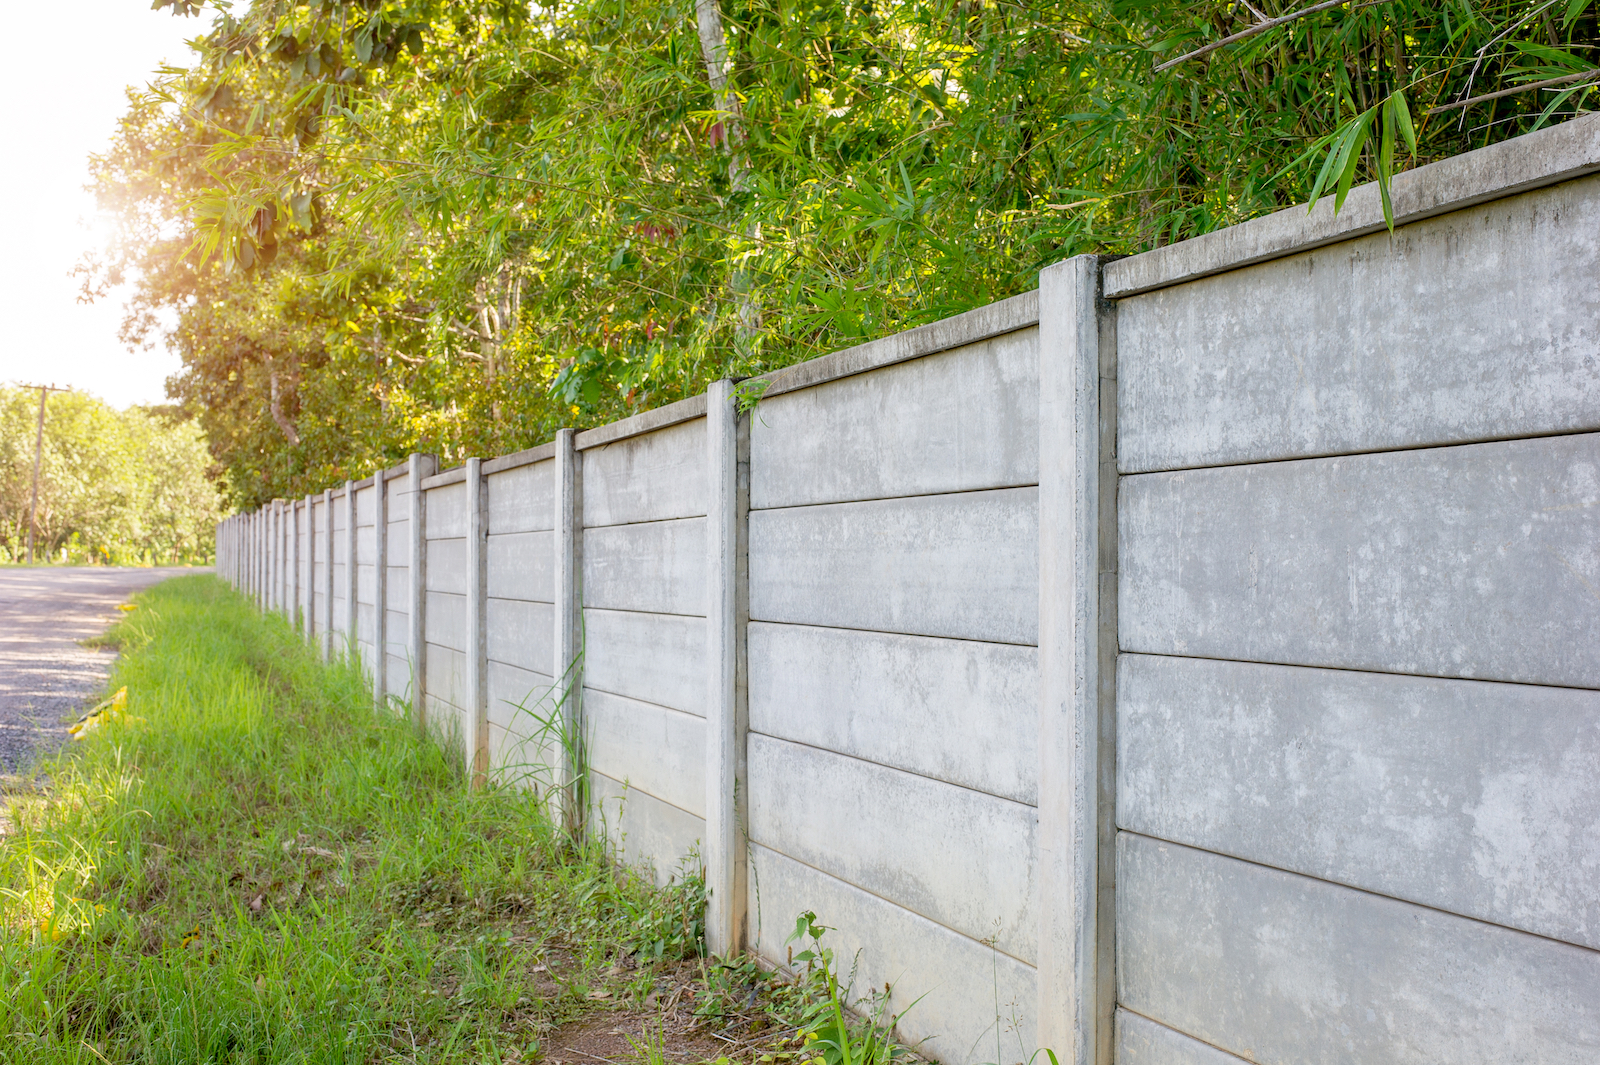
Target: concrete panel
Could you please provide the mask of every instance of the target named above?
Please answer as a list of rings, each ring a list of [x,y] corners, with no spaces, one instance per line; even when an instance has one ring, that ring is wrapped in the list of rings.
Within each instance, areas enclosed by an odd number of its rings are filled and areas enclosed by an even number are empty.
[[[1013,489],[753,512],[749,515],[750,618],[757,620],[842,627],[1022,644],[1034,643],[1037,637],[1038,579],[1037,489]]]
[[[551,530],[554,526],[554,463],[547,460],[487,476],[489,529],[490,535]]]
[[[375,599],[376,583],[375,568],[370,565],[359,564],[357,568],[357,603],[370,607],[374,605]]]
[[[582,545],[582,592],[584,607],[704,616],[706,548],[703,517],[583,530]]]
[[[516,735],[528,736],[556,732],[556,726],[550,724],[556,696],[552,692],[552,680],[549,676],[491,660],[487,666],[489,723]]]
[[[1124,833],[1118,838],[1118,1000],[1134,1011],[1263,1065],[1363,1065],[1374,1062],[1426,1065],[1580,1065],[1600,1058],[1600,953],[1225,857]]]
[[[357,549],[358,562],[364,565],[371,565],[376,553],[376,528],[370,525],[364,526],[357,525]]]
[[[426,647],[426,692],[428,697],[448,704],[459,711],[465,705],[466,681],[466,656],[458,650],[430,642]]]
[[[750,423],[751,507],[756,509],[952,492],[1034,484],[1038,478],[1037,328],[1029,328],[935,355],[764,400]]]
[[[1122,655],[1118,673],[1118,822],[1123,828],[1327,879],[1600,949],[1600,692],[1139,655]]]
[[[635,436],[581,452],[583,487],[582,512],[584,525],[590,527],[698,516],[706,514],[706,454],[705,419],[701,418],[640,436]]]
[[[467,490],[465,481],[427,490],[425,496],[427,508],[425,526],[428,539],[444,539],[463,538],[468,535]]]
[[[705,720],[682,712],[585,688],[582,701],[587,747],[593,770],[703,819],[706,802]]]
[[[1127,1010],[1118,1009],[1115,1014],[1116,1065],[1237,1065],[1247,1060],[1227,1053]]]
[[[1031,807],[826,751],[754,734],[748,737],[749,838],[977,940],[990,940],[1002,951],[1030,964],[1037,946],[1037,910],[1033,875],[1035,811]]]
[[[365,604],[357,602],[357,634],[358,642],[370,649],[374,638],[374,607],[369,603]]]
[[[1037,802],[1038,756],[1032,745],[1018,739],[1037,735],[1037,651],[1032,647],[789,625],[750,623],[747,634],[750,731],[837,752],[1031,805]]]
[[[389,654],[400,656],[403,660],[409,651],[405,636],[409,630],[409,620],[404,612],[391,609],[385,610],[386,648]]]
[[[489,659],[548,675],[552,674],[554,607],[550,604],[491,598],[486,601],[487,655]]]
[[[591,814],[591,825],[608,839],[621,861],[632,867],[651,872],[657,885],[663,885],[678,877],[689,855],[698,851],[704,832],[704,823],[702,819],[599,773],[591,773],[591,795],[596,808]]]
[[[465,714],[457,707],[443,700],[430,690],[425,695],[427,705],[426,720],[429,732],[441,742],[453,757],[460,756],[463,749],[463,737],[468,733],[468,725]]]
[[[467,626],[467,601],[465,596],[441,592],[428,592],[424,614],[425,636],[428,643],[444,646],[463,653],[466,648]],[[434,685],[430,674],[427,682],[429,687]]]
[[[387,524],[387,556],[391,563],[399,565],[403,568],[405,560],[410,557],[411,547],[410,526],[409,521],[404,515],[408,502],[404,499],[392,497],[387,501],[391,520]]]
[[[358,529],[358,538],[361,534],[360,531],[364,526],[369,528],[375,526],[376,502],[376,490],[371,484],[356,491],[356,522]],[[362,557],[371,557],[364,553]]]
[[[495,781],[502,785],[531,790],[544,796],[551,792],[555,778],[552,768],[560,753],[545,746],[540,736],[529,736],[506,729],[491,722],[489,730],[490,763]]]
[[[439,539],[429,537],[427,545],[427,558],[424,574],[428,591],[439,591],[465,595],[467,586],[467,541],[461,538]]]
[[[898,1034],[922,1053],[947,1065],[1034,1062],[1036,990],[1034,969],[999,951],[763,846],[750,845],[752,895],[750,929],[754,947],[773,963],[784,964],[793,948],[787,942],[801,913],[811,911],[831,930],[822,938],[848,970],[855,968],[854,1001],[889,985],[888,1010],[899,1015]]]
[[[490,594],[497,597],[550,603],[554,601],[554,534],[550,530],[518,533],[489,535],[486,547],[487,588]]]
[[[392,651],[384,656],[385,682],[385,691],[388,697],[408,703],[413,694],[412,673],[407,658]]]
[[[1480,440],[1600,428],[1600,220],[1600,177],[1590,177],[1295,256],[1123,300],[1118,304],[1119,462],[1125,471],[1177,468]]]
[[[1120,482],[1120,644],[1123,650],[1590,687],[1600,686],[1600,543],[1600,435],[1582,435],[1129,477]]]
[[[396,614],[403,620],[406,616],[406,606],[410,601],[410,589],[409,566],[392,563],[386,567],[386,604],[391,614]],[[402,620],[400,628],[391,630],[390,634],[393,638],[404,640],[408,628],[406,623]],[[389,558],[395,559],[392,543]]]
[[[653,614],[589,609],[584,611],[584,683],[588,687],[702,716],[706,692],[705,665],[706,622],[702,618],[665,614]]]

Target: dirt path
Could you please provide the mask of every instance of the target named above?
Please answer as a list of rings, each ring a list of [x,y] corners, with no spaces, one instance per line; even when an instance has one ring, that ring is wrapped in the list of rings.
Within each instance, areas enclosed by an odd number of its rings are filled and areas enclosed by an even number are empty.
[[[84,648],[77,641],[102,633],[117,616],[115,607],[137,591],[176,575],[197,571],[186,568],[37,567],[0,569],[0,775],[27,768],[38,753],[67,739],[62,720],[102,692],[114,652]]]

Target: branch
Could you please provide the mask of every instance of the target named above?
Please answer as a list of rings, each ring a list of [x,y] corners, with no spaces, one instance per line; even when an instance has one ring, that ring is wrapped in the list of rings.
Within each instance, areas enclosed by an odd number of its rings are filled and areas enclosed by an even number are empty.
[[[1430,115],[1456,109],[1463,109],[1478,103],[1532,90],[1569,83],[1600,78],[1600,67],[1588,71],[1544,80],[1473,97],[1465,100],[1437,106],[1429,109],[1426,114]]]
[[[1324,0],[1324,2],[1313,5],[1296,12],[1258,23],[1246,29],[1156,66],[1153,72],[1158,73],[1193,58],[1201,56],[1240,40],[1253,36],[1277,26],[1285,24],[1314,13],[1346,5],[1351,0]]]

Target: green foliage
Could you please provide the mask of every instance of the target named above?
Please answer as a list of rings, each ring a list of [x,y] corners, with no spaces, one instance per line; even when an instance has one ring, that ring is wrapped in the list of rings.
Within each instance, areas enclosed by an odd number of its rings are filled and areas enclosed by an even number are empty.
[[[86,394],[57,392],[47,398],[35,533],[35,560],[122,564],[204,564],[212,560],[214,526],[221,514],[219,495],[208,475],[213,464],[197,426],[168,410],[132,408],[121,412]],[[12,562],[25,560],[36,443],[39,391],[0,387],[0,553]]]
[[[716,377],[752,375],[1031,289],[1041,266],[1078,252],[1130,253],[1213,230],[1373,178],[1387,188],[1396,171],[1532,130],[1591,106],[1600,23],[1591,0],[1391,0],[1323,8],[1158,72],[1154,66],[1254,25],[1251,5],[1215,0],[1055,0],[884,5],[845,0],[723,0],[732,102],[717,108],[690,0],[581,0],[550,6],[428,0],[259,2],[219,17],[192,67],[170,72],[140,101],[98,174],[103,194],[141,220],[148,238],[102,269],[143,277],[139,331],[162,306],[179,310],[180,399],[199,410],[225,467],[267,471],[260,484],[234,477],[241,502],[316,489],[421,447],[453,459],[534,445],[562,424],[589,425],[695,393]],[[1303,5],[1262,0],[1264,15],[1292,14]]]

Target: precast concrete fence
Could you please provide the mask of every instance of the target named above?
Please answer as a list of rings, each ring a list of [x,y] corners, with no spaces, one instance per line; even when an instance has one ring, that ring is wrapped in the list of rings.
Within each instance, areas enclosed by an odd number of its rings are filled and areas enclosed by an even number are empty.
[[[783,962],[797,913],[817,912],[859,995],[886,987],[903,1036],[950,1064],[1027,1061],[1041,1047],[1071,1064],[1600,1063],[1600,115],[1413,170],[1393,182],[1394,233],[1388,232],[1375,187],[1357,188],[1336,216],[1326,200],[1116,262],[1081,256],[1044,269],[1038,291],[767,375],[760,404],[740,414],[734,386],[508,456],[439,471],[427,455],[331,491],[231,518],[218,529],[220,571],[332,653],[353,647],[376,687],[460,743],[465,772],[590,796],[564,813],[665,878],[692,854],[707,872],[709,947]]]

